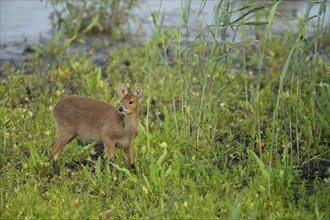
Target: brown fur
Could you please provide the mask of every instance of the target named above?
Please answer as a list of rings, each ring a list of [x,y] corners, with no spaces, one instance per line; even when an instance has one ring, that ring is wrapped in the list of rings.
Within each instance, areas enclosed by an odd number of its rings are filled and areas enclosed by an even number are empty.
[[[55,174],[59,175],[57,160],[60,153],[64,146],[77,136],[96,142],[103,143],[105,147],[107,156],[113,161],[115,156],[115,146],[124,150],[132,168],[134,168],[134,156],[131,144],[138,132],[138,123],[139,101],[142,95],[141,91],[137,86],[134,93],[129,93],[125,85],[121,84],[119,89],[119,93],[122,97],[121,104],[121,108],[118,109],[111,105],[101,101],[85,97],[77,96],[70,96],[61,100],[55,107],[53,111],[53,116],[55,121],[59,136],[53,143],[51,148],[52,156],[54,161],[53,165]]]

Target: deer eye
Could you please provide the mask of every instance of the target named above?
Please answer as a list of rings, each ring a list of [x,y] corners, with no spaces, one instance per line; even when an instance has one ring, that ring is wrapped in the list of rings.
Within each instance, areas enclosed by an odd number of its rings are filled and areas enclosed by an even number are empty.
[[[129,101],[129,103],[130,105],[134,103],[133,101]]]

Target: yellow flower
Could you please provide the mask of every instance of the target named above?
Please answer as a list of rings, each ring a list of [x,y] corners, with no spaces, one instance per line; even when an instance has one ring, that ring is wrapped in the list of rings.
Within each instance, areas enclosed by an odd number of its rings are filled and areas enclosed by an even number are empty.
[[[98,84],[100,88],[103,88],[105,84],[103,80],[99,80]]]
[[[148,194],[148,189],[144,186],[142,186],[142,189],[145,194]]]
[[[271,57],[273,57],[277,54],[273,51],[269,50],[269,53]]]
[[[59,76],[63,77],[64,76],[66,72],[65,69],[59,68],[58,67],[58,72]]]

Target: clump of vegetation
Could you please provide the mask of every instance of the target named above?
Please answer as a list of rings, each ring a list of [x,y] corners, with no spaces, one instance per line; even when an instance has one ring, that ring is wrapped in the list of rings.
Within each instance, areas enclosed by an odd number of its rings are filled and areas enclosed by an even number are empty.
[[[53,8],[53,11],[50,17],[53,27],[59,30],[63,30],[70,37],[81,37],[85,34],[90,33],[109,33],[120,38],[124,37],[125,31],[125,26],[128,22],[128,18],[132,19],[132,16],[128,16],[128,12],[135,6],[137,5],[137,1],[123,0],[124,1],[108,0],[92,1],[84,0],[80,1],[60,0],[49,1]]]
[[[68,50],[69,44],[49,44],[40,49],[17,69],[4,64],[0,81],[0,132],[1,218],[101,218],[168,218],[281,219],[285,218],[304,219],[328,219],[330,215],[329,122],[330,96],[330,62],[323,54],[330,50],[329,45],[325,44],[329,29],[323,27],[326,5],[322,2],[313,34],[308,34],[310,19],[310,10],[316,3],[310,1],[295,33],[288,31],[276,35],[271,29],[273,22],[278,21],[277,12],[280,2],[268,3],[261,6],[254,1],[236,10],[241,14],[236,20],[232,18],[237,2],[223,0],[217,5],[212,23],[201,29],[202,23],[190,19],[190,3],[180,5],[180,27],[165,30],[163,26],[164,12],[158,11],[152,12],[154,28],[152,37],[143,43],[129,44],[123,42],[115,47],[108,46],[107,65],[101,67],[95,64],[95,48],[76,52]],[[51,163],[50,146],[56,134],[51,114],[54,104],[64,97],[71,94],[84,95],[119,105],[116,89],[120,82],[125,82],[129,85],[140,84],[144,92],[144,97],[141,101],[140,132],[134,143],[138,176],[133,175],[128,169],[124,154],[118,153],[115,166],[117,171],[112,173],[99,145],[86,144],[74,139],[62,152],[59,162],[63,168],[60,177],[54,177]],[[189,22],[195,22],[200,31],[191,41],[189,29]],[[246,34],[246,28],[252,25],[256,30],[257,40]],[[233,39],[225,37],[230,30],[234,30]],[[49,62],[48,51],[57,60]],[[239,43],[235,37],[239,33],[243,36]],[[57,50],[51,45],[61,45],[62,50]],[[200,12],[205,7],[202,2]]]

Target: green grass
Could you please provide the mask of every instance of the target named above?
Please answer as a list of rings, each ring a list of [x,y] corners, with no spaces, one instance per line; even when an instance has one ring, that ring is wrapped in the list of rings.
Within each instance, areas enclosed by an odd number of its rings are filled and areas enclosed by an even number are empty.
[[[46,46],[37,45],[35,54],[16,68],[9,64],[3,66],[0,81],[0,178],[1,188],[0,219],[10,219],[124,218],[213,219],[328,219],[330,215],[330,152],[329,148],[330,128],[330,67],[329,58],[323,58],[322,53],[330,54],[329,27],[323,29],[324,12],[320,10],[313,34],[307,35],[310,20],[309,9],[318,3],[310,2],[295,34],[289,30],[281,34],[272,33],[271,26],[280,19],[285,19],[277,14],[278,3],[268,3],[261,6],[253,1],[240,12],[242,16],[233,22],[232,16],[236,1],[219,1],[213,21],[197,33],[192,43],[184,33],[189,32],[190,10],[182,4],[180,12],[181,27],[165,30],[163,26],[164,11],[152,12],[154,23],[153,36],[140,44],[141,39],[125,42],[109,48],[109,43],[95,39],[90,49],[74,52],[69,49],[77,38],[69,38],[60,30]],[[128,171],[128,164],[123,152],[117,149],[116,173],[111,173],[106,158],[91,159],[94,152],[93,144],[82,144],[75,140],[65,147],[59,158],[60,178],[53,175],[50,152],[50,145],[57,135],[50,111],[60,99],[71,94],[78,94],[103,100],[119,106],[119,99],[116,92],[120,82],[140,86],[144,94],[141,104],[139,134],[133,143],[139,175],[135,176]],[[108,54],[106,67],[93,64],[93,54],[102,47],[107,47]],[[240,31],[244,39],[239,42],[225,37],[229,29]],[[246,36],[245,30],[253,24],[258,40]],[[85,37],[87,25],[77,28],[74,36]],[[75,169],[69,168],[68,163],[76,164]],[[196,22],[197,28],[205,24]]]

